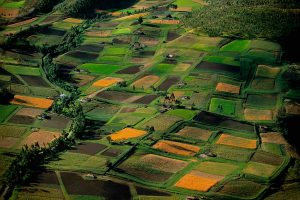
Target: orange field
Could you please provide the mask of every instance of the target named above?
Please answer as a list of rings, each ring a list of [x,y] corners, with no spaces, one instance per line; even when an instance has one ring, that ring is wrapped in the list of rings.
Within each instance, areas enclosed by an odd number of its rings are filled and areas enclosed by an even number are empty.
[[[260,134],[261,140],[263,143],[267,143],[284,144],[288,144],[285,138],[278,132],[270,132],[266,133],[262,133]]]
[[[110,135],[111,140],[115,141],[120,140],[124,140],[134,138],[136,138],[147,134],[147,132],[142,130],[139,130],[131,128],[125,128],[117,132]]]
[[[144,13],[134,14],[118,18],[118,19],[115,20],[118,21],[119,21],[131,19],[138,19],[139,17],[143,17],[149,14],[147,11],[146,13]]]
[[[204,192],[208,191],[209,189],[215,185],[221,180],[224,178],[221,176],[212,175],[196,171],[192,171],[181,178],[175,185],[177,187],[183,188],[186,189],[199,191]]]
[[[239,94],[240,90],[240,86],[233,85],[225,83],[218,83],[216,87],[216,91],[223,92],[231,93],[235,94]]]
[[[0,7],[0,15],[1,17],[9,19],[10,18],[15,18],[19,15],[20,9],[14,8],[6,8]]]
[[[180,20],[149,20],[149,23],[156,24],[166,24],[167,25],[180,24]]]
[[[44,130],[39,130],[41,131],[33,132],[22,142],[22,145],[26,145],[25,144],[29,145],[33,144],[37,142],[40,144],[38,145],[46,145],[53,141],[56,137],[57,138],[61,136],[61,133],[57,132],[46,131]]]
[[[240,137],[232,136],[228,134],[222,134],[216,143],[216,144],[220,144],[232,146],[244,148],[255,149],[257,145],[257,141],[253,139],[248,139]]]
[[[253,121],[268,121],[273,120],[273,114],[272,110],[266,110],[250,109],[245,109],[244,112],[244,116],[246,120]]]
[[[117,83],[123,81],[121,78],[107,77],[105,78],[104,78],[93,83],[92,86],[97,87],[107,87]]]
[[[153,154],[146,154],[140,159],[141,163],[143,163],[153,169],[159,170],[164,172],[175,173],[185,168],[188,164],[189,163],[181,160],[178,160],[166,157]]]
[[[153,75],[150,75],[143,77],[140,79],[136,81],[131,85],[133,85],[137,88],[142,88],[147,89],[149,88],[154,84],[159,81],[160,77]]]
[[[83,22],[83,20],[75,18],[67,18],[63,20],[64,22],[73,23],[79,24]]]
[[[111,12],[110,14],[115,17],[118,17],[122,15],[122,12],[121,12],[115,11],[117,12]]]
[[[177,142],[164,140],[160,140],[160,141],[156,143],[153,147],[153,148],[157,149],[170,153],[172,153],[185,156],[192,156],[199,152],[200,148],[200,147],[188,144]]]
[[[8,27],[16,27],[29,24],[33,22],[39,18],[35,17],[33,18],[19,22],[12,24],[8,25]]]
[[[32,107],[43,108],[47,109],[48,108],[52,105],[53,101],[53,100],[48,99],[44,98],[32,97],[28,96],[16,95],[15,94],[14,99],[9,103],[13,104],[22,105]]]

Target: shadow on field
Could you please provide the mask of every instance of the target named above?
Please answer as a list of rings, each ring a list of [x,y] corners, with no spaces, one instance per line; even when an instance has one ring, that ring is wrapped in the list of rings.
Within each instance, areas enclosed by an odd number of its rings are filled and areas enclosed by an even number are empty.
[[[127,1],[119,0],[98,0],[96,1],[100,3],[98,5],[98,9],[102,9],[106,10],[111,9],[124,9],[129,7],[133,5],[139,1],[140,0],[125,0]]]

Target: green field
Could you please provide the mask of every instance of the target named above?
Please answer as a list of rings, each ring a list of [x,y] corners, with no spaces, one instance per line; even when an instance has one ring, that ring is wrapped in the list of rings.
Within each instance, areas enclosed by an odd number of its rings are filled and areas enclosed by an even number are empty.
[[[2,122],[15,111],[18,107],[19,106],[13,105],[0,105],[0,109],[1,113],[0,118],[0,123]]]
[[[37,76],[41,75],[39,68],[23,66],[19,65],[4,65],[3,68],[9,72],[14,74],[23,75],[30,75]]]
[[[234,101],[230,100],[223,99],[217,98],[212,98],[210,103],[209,110],[216,113],[228,116],[234,116],[236,113],[236,103]]]
[[[86,70],[93,74],[106,75],[112,74],[113,73],[121,69],[122,67],[117,65],[103,64],[90,63],[87,63],[80,65],[79,68],[82,69]]]
[[[221,48],[221,51],[224,51],[243,52],[249,49],[250,47],[250,45],[251,41],[249,40],[235,40],[225,45]]]

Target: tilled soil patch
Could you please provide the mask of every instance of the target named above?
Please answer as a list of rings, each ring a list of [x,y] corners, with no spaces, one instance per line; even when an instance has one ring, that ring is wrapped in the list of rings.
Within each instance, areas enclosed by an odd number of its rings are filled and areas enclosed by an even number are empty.
[[[159,85],[157,89],[161,91],[167,91],[170,87],[178,82],[179,82],[180,78],[178,77],[169,77]]]
[[[44,119],[41,123],[43,127],[53,128],[58,129],[62,129],[66,128],[68,124],[69,124],[71,120],[63,116],[59,115],[50,115],[51,119]]]
[[[174,40],[182,35],[179,34],[179,33],[171,31],[169,31],[167,35],[167,40],[168,42]]]
[[[115,73],[120,74],[135,74],[139,72],[140,70],[140,66],[132,66],[121,70]]]
[[[122,151],[118,149],[110,148],[109,149],[105,151],[100,155],[102,155],[110,157],[116,157],[122,153]]]
[[[31,125],[35,122],[35,118],[28,116],[20,115],[16,115],[14,116],[8,120],[9,123],[24,124],[29,125]]]
[[[155,190],[142,187],[138,186],[135,187],[138,195],[153,196],[172,196],[168,193]]]
[[[23,82],[20,81],[19,78],[18,78],[14,75],[10,73],[2,68],[0,68],[0,75],[6,75],[11,77],[11,82],[17,84],[22,84],[23,86]]]
[[[97,94],[97,97],[113,101],[119,101],[121,102],[126,100],[135,95],[129,93],[117,91],[104,91]]]
[[[240,68],[235,66],[224,64],[215,63],[203,61],[204,62],[199,63],[196,67],[196,69],[202,69],[216,71],[220,71],[232,73],[238,73],[240,72]]]
[[[46,35],[59,36],[64,36],[66,32],[66,31],[53,28],[47,28],[49,29],[45,29],[40,32],[41,33]]]
[[[101,52],[103,50],[104,46],[95,44],[84,44],[86,45],[82,45],[76,48],[76,50],[83,51],[85,51],[97,53]]]
[[[21,75],[21,77],[28,85],[36,87],[50,87],[49,85],[42,77],[38,76],[25,75]]]
[[[131,199],[130,188],[126,185],[122,184],[111,181],[97,180],[85,180],[77,174],[68,172],[61,172],[61,177],[64,185],[66,189],[69,194],[78,195],[90,195],[101,196],[105,198],[107,200],[116,200],[114,199],[123,200]]]
[[[59,183],[55,172],[53,171],[45,171],[47,172],[43,172],[34,178],[33,183],[37,183],[50,184],[59,185]]]
[[[158,97],[159,96],[154,94],[152,95],[147,95],[140,98],[134,101],[133,102],[133,103],[142,104],[148,104],[150,103]]]
[[[74,50],[76,51],[71,51],[66,54],[66,56],[67,56],[79,59],[88,60],[96,60],[94,59],[98,58],[99,54],[97,53],[91,53],[80,51],[78,51]]]
[[[103,150],[106,148],[107,148],[107,146],[102,144],[92,143],[80,143],[82,144],[78,144],[75,148],[75,149],[70,150],[71,152],[85,154],[90,155],[94,155]]]

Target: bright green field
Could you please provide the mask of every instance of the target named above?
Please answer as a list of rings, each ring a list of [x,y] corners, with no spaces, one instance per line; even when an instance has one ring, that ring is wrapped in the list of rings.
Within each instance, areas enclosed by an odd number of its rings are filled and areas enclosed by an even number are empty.
[[[1,7],[8,8],[19,8],[23,7],[23,6],[25,2],[25,0],[21,1],[11,2],[9,2],[2,4]]]
[[[196,8],[200,8],[201,6],[200,4],[195,2],[191,0],[177,0],[172,4],[175,4],[179,7],[189,7]]]
[[[104,64],[99,64],[89,63],[85,63],[87,64],[83,64],[78,68],[88,70],[90,72],[94,74],[108,75],[113,73],[121,69],[121,66],[116,65]]]
[[[119,29],[116,29],[113,31],[112,32],[113,35],[128,34],[132,33],[131,32],[131,29],[129,28],[123,28]]]
[[[216,98],[212,98],[210,103],[209,110],[209,111],[217,113],[228,116],[233,116],[235,115],[236,103],[233,101],[224,99]]]
[[[157,75],[161,75],[166,74],[172,71],[175,67],[175,65],[171,64],[158,64],[154,66],[150,71],[153,71],[151,72]]]
[[[250,47],[250,45],[251,41],[249,40],[235,40],[225,45],[220,49],[223,51],[228,51],[243,52],[249,49]]]
[[[213,62],[223,64],[231,65],[236,66],[240,66],[240,62],[239,60],[235,60],[235,58],[233,57],[217,56],[206,56],[204,59],[204,61]]]
[[[179,117],[183,118],[184,120],[188,120],[195,116],[196,114],[196,112],[191,110],[179,109],[174,109],[176,110],[171,110],[166,113],[166,114]]]
[[[126,54],[128,49],[127,48],[119,47],[109,47],[105,49],[104,48],[103,55],[121,55]]]
[[[18,106],[14,105],[0,105],[0,112],[1,110],[0,119],[0,123],[4,121],[12,112],[18,108]]]
[[[26,75],[39,76],[40,74],[39,68],[30,67],[18,65],[5,65],[1,67],[5,68],[4,69],[11,73],[21,75]]]

